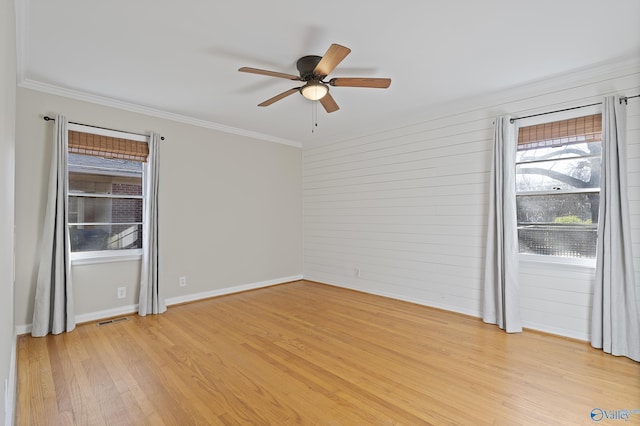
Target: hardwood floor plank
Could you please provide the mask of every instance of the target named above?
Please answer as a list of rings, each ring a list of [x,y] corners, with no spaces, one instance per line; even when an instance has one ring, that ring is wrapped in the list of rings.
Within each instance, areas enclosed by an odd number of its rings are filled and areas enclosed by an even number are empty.
[[[125,411],[130,414],[131,420],[138,419],[144,419],[149,416],[153,416],[155,412],[153,405],[147,398],[145,393],[140,387],[127,368],[124,359],[127,359],[128,350],[123,353],[116,352],[113,342],[120,337],[116,326],[111,331],[115,332],[109,335],[109,340],[98,338],[90,333],[87,335],[90,345],[95,348],[98,356],[107,373],[113,382],[118,394],[121,396],[121,403]]]
[[[405,359],[407,355],[381,345],[376,341],[376,333],[365,333],[375,337],[372,341],[361,340],[354,344],[353,338],[335,339],[336,334],[323,336],[312,331],[303,333],[309,337],[304,340],[287,337],[277,344],[282,348],[288,349],[290,354],[296,354],[308,361],[324,367],[325,372],[338,377],[348,377],[354,389],[360,390],[369,399],[387,400],[391,393],[400,399],[409,401],[417,399],[440,405],[438,406],[453,413],[454,407],[448,405],[449,396],[441,393],[431,396],[429,383],[415,379],[427,376],[416,374],[415,369],[399,367],[408,364],[413,360]],[[403,407],[409,417],[407,421],[413,424],[420,421],[418,415],[435,422],[451,421],[451,418],[433,417],[429,410],[421,410],[410,403]],[[374,377],[391,385],[380,388],[370,379]],[[403,383],[394,383],[398,377],[404,377]],[[376,353],[376,358],[371,358],[370,353]],[[313,343],[321,341],[322,345],[317,345]],[[456,379],[447,376],[445,380]],[[343,383],[341,389],[349,386]],[[324,346],[332,349],[325,351]],[[394,364],[396,368],[388,368]],[[336,349],[340,356],[335,355]],[[368,361],[365,366],[363,359]],[[393,359],[396,363],[389,363]],[[456,393],[461,392],[457,388]]]
[[[280,372],[272,370],[270,362],[265,362],[263,353],[264,347],[251,351],[254,347],[247,347],[247,338],[241,337],[246,329],[244,325],[239,327],[234,325],[238,321],[233,321],[229,314],[224,308],[219,306],[215,313],[228,324],[223,331],[217,333],[221,338],[213,354],[216,358],[216,364],[222,368],[207,371],[206,377],[207,383],[216,382],[226,387],[222,393],[232,397],[239,396],[242,400],[245,392],[237,385],[246,382],[247,387],[255,391],[256,397],[268,402],[267,406],[278,408],[275,412],[268,415],[277,417],[271,419],[268,423],[281,424],[298,423],[300,404],[306,406],[305,412],[307,416],[312,415],[313,406],[309,405],[306,400],[297,399],[295,404],[291,404],[290,398],[308,389],[306,384],[296,384],[288,380],[283,380]],[[278,393],[284,393],[288,396],[286,400],[279,400],[270,389],[274,383],[278,383]],[[235,367],[236,363],[243,365],[241,370]],[[231,404],[228,410],[237,410],[232,407],[238,404]]]
[[[36,339],[22,335],[18,342],[18,425],[99,424],[137,425],[260,424],[338,424],[474,425],[589,424],[592,408],[640,410],[640,364],[593,349],[586,343],[535,332],[509,335],[472,317],[316,283],[301,281],[172,307],[164,315],[143,317],[132,315],[129,320],[101,327],[87,323],[71,333]],[[627,424],[640,421],[640,413]]]
[[[90,357],[85,350],[85,343],[87,345],[86,328],[80,328],[77,333],[70,333],[57,336],[52,336],[43,338],[52,341],[57,341],[61,347],[58,350],[60,357],[60,365],[63,378],[54,378],[57,380],[67,380],[72,410],[71,414],[74,424],[86,424],[105,425],[109,423],[100,414],[100,405],[91,386],[91,381],[87,374],[84,364]]]
[[[158,324],[157,318],[147,318],[152,321],[147,321],[143,318],[134,317],[131,322],[115,324],[127,331],[127,339],[117,339],[114,343],[120,357],[127,360],[127,370],[137,384],[136,388],[143,392],[147,401],[151,402],[154,417],[159,417],[165,425],[187,425],[196,424],[199,417],[197,409],[188,407],[191,396],[189,392],[183,393],[184,386],[175,376],[172,371],[175,367],[168,362],[164,349],[170,345],[170,341],[164,336],[159,337],[154,327]]]

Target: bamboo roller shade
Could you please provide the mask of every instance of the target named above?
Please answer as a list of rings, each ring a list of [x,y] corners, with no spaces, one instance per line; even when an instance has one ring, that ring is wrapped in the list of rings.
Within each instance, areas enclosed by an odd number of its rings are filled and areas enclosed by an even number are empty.
[[[602,126],[602,118],[601,113],[587,116],[530,126],[520,128],[518,134],[518,145],[536,143],[548,141],[564,143],[571,142],[595,142],[601,140]]]
[[[74,131],[69,131],[68,136],[68,152],[72,153],[97,156],[118,159],[142,162],[146,162],[148,155],[148,143],[126,139]]]

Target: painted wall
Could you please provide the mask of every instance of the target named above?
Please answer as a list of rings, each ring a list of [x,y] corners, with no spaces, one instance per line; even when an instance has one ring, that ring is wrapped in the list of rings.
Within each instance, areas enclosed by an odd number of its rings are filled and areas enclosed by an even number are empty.
[[[519,116],[597,102],[605,95],[618,93],[632,95],[640,93],[640,64],[632,62],[583,71],[480,98],[445,105],[407,120],[411,124],[368,136],[314,146],[305,146],[303,150],[304,176],[303,192],[304,212],[304,274],[306,278],[481,317],[481,295],[483,283],[490,162],[494,118],[505,113]],[[528,327],[583,339],[588,337],[594,268],[522,261],[521,270],[521,305],[524,322]],[[640,283],[640,99],[629,100],[629,178],[636,274]]]
[[[161,145],[160,237],[161,243],[161,271],[166,297],[175,300],[189,299],[190,295],[202,295],[235,287],[276,281],[301,275],[302,255],[301,148],[257,140],[246,137],[27,89],[19,88],[17,92],[16,164],[16,322],[19,328],[31,324],[37,271],[38,243],[44,215],[53,126],[42,119],[43,115],[65,114],[70,121],[140,133],[155,131],[167,138]],[[137,302],[139,271],[139,261],[120,262],[73,266],[76,315],[85,320],[97,312],[112,312],[117,308],[129,309]],[[127,287],[127,298],[116,299],[117,287]],[[179,287],[179,276],[187,277],[187,287]]]
[[[16,80],[16,49],[14,0],[1,0],[0,5],[0,74],[0,422],[6,425],[12,424],[13,420],[15,393],[15,352],[14,299],[14,183],[15,151]]]

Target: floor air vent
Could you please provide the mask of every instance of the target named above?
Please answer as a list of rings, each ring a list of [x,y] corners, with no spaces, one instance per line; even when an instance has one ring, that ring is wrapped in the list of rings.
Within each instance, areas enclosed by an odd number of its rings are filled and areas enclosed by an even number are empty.
[[[101,321],[97,323],[97,326],[102,326],[110,324],[119,323],[119,322],[128,321],[128,317],[119,317],[121,318],[117,318]]]

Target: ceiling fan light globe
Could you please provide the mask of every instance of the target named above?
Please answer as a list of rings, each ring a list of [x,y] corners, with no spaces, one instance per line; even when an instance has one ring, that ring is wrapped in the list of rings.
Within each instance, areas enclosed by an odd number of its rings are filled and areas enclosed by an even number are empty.
[[[321,99],[327,94],[329,90],[327,86],[321,83],[317,82],[311,82],[301,88],[301,94],[307,99],[312,101],[316,101]]]

